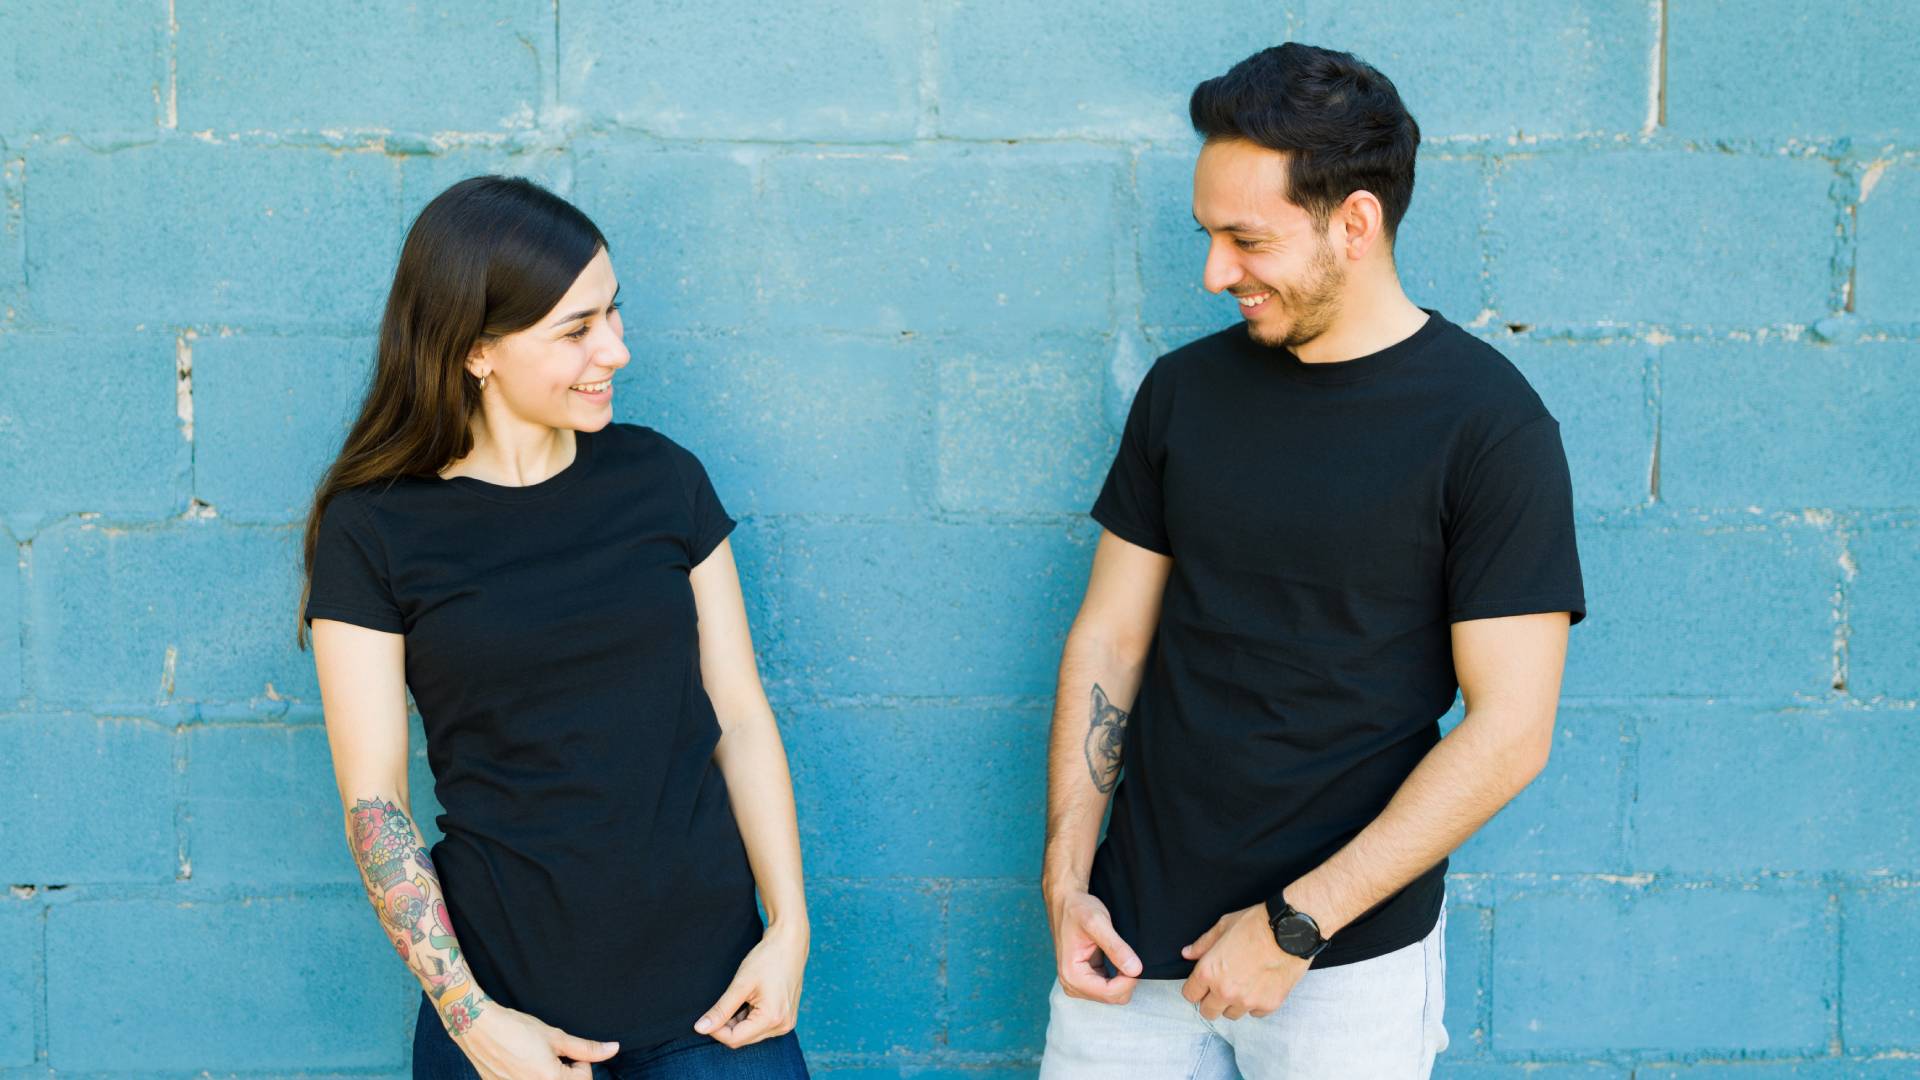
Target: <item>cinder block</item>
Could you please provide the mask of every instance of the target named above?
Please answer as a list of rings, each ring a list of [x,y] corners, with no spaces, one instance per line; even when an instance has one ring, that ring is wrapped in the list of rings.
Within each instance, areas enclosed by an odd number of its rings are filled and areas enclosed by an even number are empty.
[[[1184,7],[1134,0],[1111,3],[1076,2],[1035,5],[1006,0],[945,0],[935,6],[940,133],[975,138],[1082,136],[1129,139],[1171,139],[1191,133],[1187,102],[1196,83],[1222,73],[1254,50],[1286,40],[1289,15],[1279,8],[1252,8],[1233,19],[1205,18]]]
[[[943,1027],[940,1017],[941,981],[946,938],[942,890],[905,883],[812,879],[808,884],[811,943],[807,983],[798,1024],[808,1053],[926,1053],[938,1047]]]
[[[67,519],[35,538],[28,602],[33,631],[26,664],[29,690],[41,703],[79,707],[139,707],[176,701],[246,701],[262,695],[317,699],[311,655],[291,649],[298,618],[299,576],[298,536],[293,530],[232,526],[217,520],[199,518],[130,529]]]
[[[1451,1046],[1436,1059],[1432,1076],[1437,1080],[1628,1080],[1636,1074],[1630,1068],[1593,1062],[1559,1063],[1528,1061],[1501,1062],[1485,1061],[1463,1061],[1454,1058],[1455,1049]]]
[[[182,5],[176,17],[180,127],[221,131],[374,129],[408,131],[480,131],[531,126],[541,100],[543,74],[553,66],[554,10],[548,0],[489,0],[456,6],[332,5],[321,9],[292,0]]]
[[[1014,148],[997,146],[915,151],[911,154],[790,153],[765,162],[766,253],[763,303],[769,319],[781,326],[869,331],[1107,330],[1112,318],[1115,274],[1134,272],[1124,242],[1126,225],[1117,212],[1125,178],[1118,153],[1095,148],[1051,146]]]
[[[0,718],[0,761],[8,762],[9,783],[0,788],[0,885],[169,882],[175,878],[177,859],[174,819],[173,743],[169,732],[149,722],[78,715],[28,714]]]
[[[8,149],[0,139],[0,326],[10,325],[19,317],[26,287],[24,208],[24,193],[26,162],[22,153]]]
[[[157,516],[177,512],[186,504],[193,450],[180,416],[174,339],[160,334],[89,336],[10,333],[0,344],[0,511],[57,514],[84,512]]]
[[[1849,554],[1858,570],[1848,595],[1848,689],[1861,696],[1888,695],[1906,699],[1920,698],[1920,611],[1913,602],[1916,585],[1920,585],[1920,529],[1914,522],[1868,522],[1849,542]]]
[[[814,706],[791,710],[782,725],[795,785],[808,872],[827,876],[1024,877],[1037,875],[1044,832],[1046,759],[1050,716],[1045,706],[976,708],[899,707],[841,708]],[[940,784],[939,776],[978,776],[980,784]]]
[[[662,152],[598,142],[582,148],[575,170],[575,202],[605,233],[621,288],[623,318],[629,333],[697,326],[735,328],[760,321],[760,310],[770,301],[766,291],[789,285],[764,278],[763,253],[769,241],[760,222],[754,189],[754,167],[743,157],[703,152]]]
[[[1529,1054],[1609,1054],[1645,1051],[1666,1054],[1818,1055],[1825,1052],[1835,992],[1832,957],[1836,942],[1823,887],[1785,884],[1764,889],[1727,886],[1671,889],[1601,885],[1582,891],[1556,889],[1518,892],[1499,902],[1492,991],[1494,1050],[1503,1056]]]
[[[98,10],[93,17],[77,16],[73,5],[55,0],[10,0],[0,11],[0,40],[10,43],[0,54],[0,135],[91,133],[125,133],[153,131],[165,117],[167,102],[166,23],[169,7],[163,0],[145,0]]]
[[[1833,594],[1841,573],[1834,537],[1818,527],[1761,522],[1753,517],[1708,521],[1627,518],[1608,522],[1581,520],[1577,527],[1590,618],[1572,631],[1562,693],[1573,696],[1623,696],[1702,695],[1777,698],[1828,693],[1832,680],[1834,623]]]
[[[93,901],[59,905],[49,911],[47,936],[49,1063],[55,1070],[228,1071],[251,1070],[315,1071],[390,1068],[405,1063],[403,1018],[418,1004],[418,986],[381,934],[374,914],[361,896],[342,893],[323,897],[258,898],[232,902],[149,900]]]
[[[1449,1046],[1439,1060],[1457,1060],[1485,1055],[1489,1039],[1488,1011],[1490,1007],[1488,980],[1494,913],[1493,907],[1478,903],[1449,881],[1447,902],[1448,923],[1442,944],[1446,967],[1445,999],[1442,1020],[1449,1037]]]
[[[1911,1057],[1876,1059],[1853,1057],[1831,1057],[1798,1062],[1739,1061],[1690,1063],[1662,1063],[1656,1067],[1643,1067],[1635,1072],[1636,1080],[1779,1080],[1911,1080],[1920,1074],[1920,1068]]]
[[[764,654],[773,682],[836,693],[955,694],[1044,694],[1052,692],[1066,630],[1084,592],[1096,530],[1083,521],[1062,524],[796,524],[783,530],[771,580],[762,581],[780,620],[801,629],[782,634]]]
[[[1520,369],[1559,422],[1571,474],[1577,508],[1623,508],[1645,504],[1649,500],[1654,433],[1653,411],[1647,380],[1648,348],[1636,343],[1611,344],[1496,340],[1494,344]]]
[[[1888,794],[1909,784],[1913,761],[1920,761],[1920,721],[1911,712],[1873,713],[1788,710],[1759,712],[1732,706],[1701,706],[1653,710],[1641,721],[1635,795],[1630,811],[1633,867],[1658,872],[1745,874],[1788,871],[1910,874],[1920,870],[1920,824],[1912,814],[1888,813]]]
[[[1572,704],[1560,706],[1556,717],[1553,748],[1544,771],[1456,852],[1449,869],[1461,872],[1566,873],[1622,871],[1621,806],[1626,720],[1618,710]]]
[[[1912,42],[1920,38],[1920,11],[1902,0],[1852,0],[1844,4],[1810,6],[1787,0],[1707,0],[1674,5],[1668,10],[1666,94],[1668,126],[1687,136],[1749,137],[1768,140],[1825,136],[1885,137],[1920,133],[1911,104],[1920,97],[1920,73],[1911,62]]]
[[[1910,344],[1871,341],[1843,347],[1777,342],[1677,343],[1660,349],[1661,499],[1683,506],[1734,508],[1879,508],[1920,505],[1920,432],[1910,421],[1920,407],[1920,370],[1913,364]]]
[[[202,337],[189,342],[193,371],[194,428],[193,465],[195,494],[228,520],[303,521],[324,471],[340,451],[348,429],[369,389],[376,345],[374,338],[290,338],[243,335]]]
[[[1857,249],[1853,288],[1856,313],[1866,319],[1901,322],[1920,321],[1920,164],[1904,164],[1885,167],[1857,208]]]
[[[920,32],[917,5],[820,0],[760,8],[719,19],[709,9],[653,0],[634,4],[609,0],[571,0],[559,15],[561,100],[597,121],[637,126],[652,134],[683,138],[856,141],[911,139],[918,121]]]
[[[1402,287],[1414,302],[1440,311],[1452,321],[1463,324],[1474,321],[1486,305],[1485,274],[1482,229],[1487,200],[1486,164],[1476,158],[1440,158],[1428,153],[1417,158],[1414,192],[1394,243],[1395,263]]]
[[[1657,21],[1649,4],[1626,0],[1541,7],[1518,0],[1484,0],[1419,7],[1416,32],[1409,32],[1409,10],[1391,0],[1299,0],[1293,38],[1354,53],[1392,79],[1427,139],[1454,136],[1570,135],[1582,133],[1639,131],[1648,114]],[[1488,63],[1489,42],[1502,39],[1523,44],[1499,50],[1500,62]]]
[[[43,945],[44,909],[37,901],[0,897],[0,968],[6,975],[0,979],[0,1067],[33,1065],[36,1057],[35,1015],[38,1007]]]
[[[36,150],[28,179],[27,227],[34,239],[29,251],[32,311],[49,321],[84,326],[247,324],[250,329],[277,326],[349,325],[359,332],[376,325],[398,251],[391,160],[380,153],[210,144],[183,140],[100,153],[72,143]],[[101,293],[102,282],[113,282],[110,297]]]
[[[358,882],[360,878],[348,846],[325,729],[318,726],[292,727],[200,726],[186,730],[186,799],[182,816],[193,880],[201,882],[268,885],[281,883]]]
[[[1490,240],[1494,305],[1503,321],[1529,323],[1655,323],[1677,326],[1740,326],[1813,321],[1828,312],[1835,215],[1829,196],[1833,170],[1824,160],[1668,151],[1623,151],[1506,158],[1496,176]],[[1766,219],[1764,230],[1735,224]]]
[[[1920,922],[1920,889],[1909,887],[1843,893],[1842,1039],[1849,1053],[1920,1050],[1920,998],[1913,990],[1920,982],[1920,942],[1913,930]],[[1884,814],[1889,808],[1883,799],[1880,809]]]
[[[706,467],[724,504],[731,513],[910,513],[920,505],[931,444],[921,346],[913,342],[761,335],[706,338],[629,333],[630,365],[615,377],[614,406],[619,417],[653,427],[696,452]]]
[[[1093,504],[1118,442],[1103,420],[1102,405],[1106,364],[1112,346],[1101,338],[1081,338],[980,342],[972,347],[942,348],[938,363],[938,498],[942,509],[953,511],[1043,511],[1083,514]]]
[[[1049,994],[1056,978],[1053,944],[1035,870],[1011,882],[955,882],[952,893],[947,951],[948,1002],[951,1011],[946,1044],[953,1051],[1037,1056],[1044,1046]]]

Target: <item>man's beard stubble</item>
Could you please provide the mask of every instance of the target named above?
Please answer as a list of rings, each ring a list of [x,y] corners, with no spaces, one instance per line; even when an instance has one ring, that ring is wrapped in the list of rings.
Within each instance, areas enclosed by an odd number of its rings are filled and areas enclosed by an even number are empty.
[[[1318,247],[1310,264],[1306,281],[1298,286],[1281,286],[1266,282],[1273,291],[1273,300],[1292,317],[1284,334],[1274,338],[1264,335],[1257,322],[1248,321],[1249,333],[1255,342],[1270,347],[1298,348],[1325,333],[1339,316],[1345,278],[1330,245],[1323,240]]]

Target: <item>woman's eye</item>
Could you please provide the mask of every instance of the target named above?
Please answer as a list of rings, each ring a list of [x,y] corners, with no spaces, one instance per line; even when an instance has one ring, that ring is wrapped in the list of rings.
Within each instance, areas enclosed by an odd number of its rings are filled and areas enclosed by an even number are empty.
[[[584,338],[590,330],[590,326],[584,324],[580,327],[564,336],[571,340],[579,340]]]

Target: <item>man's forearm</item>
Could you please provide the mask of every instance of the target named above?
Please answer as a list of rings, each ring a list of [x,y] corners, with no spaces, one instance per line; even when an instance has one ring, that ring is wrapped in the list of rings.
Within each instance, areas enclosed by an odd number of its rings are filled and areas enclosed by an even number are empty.
[[[425,988],[450,1032],[465,1033],[491,1000],[474,981],[453,930],[440,883],[417,826],[407,812],[388,797],[358,797],[347,813],[347,833],[369,898],[391,943]]]
[[[1547,760],[1540,740],[1524,733],[1539,730],[1538,724],[1505,722],[1509,717],[1470,713],[1413,770],[1378,817],[1329,859],[1284,888],[1285,900],[1313,917],[1328,938],[1450,854],[1534,779]]]
[[[1101,819],[1118,780],[1128,712],[1139,687],[1143,662],[1124,658],[1116,649],[1086,634],[1070,634],[1063,653],[1050,741],[1048,781],[1048,817],[1042,888],[1050,898],[1062,890],[1084,890],[1087,884]]]

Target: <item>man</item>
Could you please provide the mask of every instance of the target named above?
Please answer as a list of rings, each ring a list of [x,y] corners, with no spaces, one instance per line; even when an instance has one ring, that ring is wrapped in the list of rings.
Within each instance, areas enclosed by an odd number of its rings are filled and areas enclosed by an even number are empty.
[[[1391,241],[1411,198],[1418,130],[1388,78],[1348,54],[1291,43],[1258,53],[1193,91],[1190,117],[1204,140],[1194,171],[1193,214],[1208,238],[1204,285],[1238,299],[1242,322],[1161,357],[1142,382],[1093,516],[1104,526],[1084,602],[1063,651],[1052,737],[1044,888],[1059,964],[1041,1077],[1423,1078],[1449,1039],[1442,1024],[1445,857],[1531,781],[1547,761],[1569,626],[1585,617],[1569,480],[1557,422],[1507,359],[1435,311],[1410,303],[1396,278]],[[1443,741],[1437,725],[1459,689],[1467,715]],[[1113,808],[1106,838],[1094,849],[1109,794]]]

